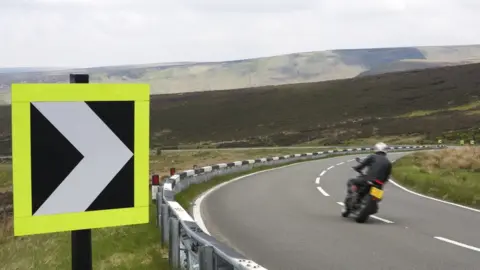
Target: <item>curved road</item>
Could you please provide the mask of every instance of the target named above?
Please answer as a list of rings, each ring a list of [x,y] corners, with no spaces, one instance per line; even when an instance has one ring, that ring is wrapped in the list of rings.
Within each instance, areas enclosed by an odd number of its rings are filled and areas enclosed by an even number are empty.
[[[385,185],[385,197],[380,206],[379,212],[365,224],[358,224],[351,218],[343,218],[340,214],[341,207],[338,203],[344,200],[346,180],[357,175],[352,169],[354,156],[344,156],[303,163],[253,175],[221,187],[204,198],[200,208],[201,216],[210,234],[229,245],[253,260],[270,270],[291,270],[364,269],[373,270],[442,269],[446,270],[461,269],[480,269],[480,212],[451,205],[412,194],[391,183]],[[389,153],[391,161],[397,159],[406,153]]]

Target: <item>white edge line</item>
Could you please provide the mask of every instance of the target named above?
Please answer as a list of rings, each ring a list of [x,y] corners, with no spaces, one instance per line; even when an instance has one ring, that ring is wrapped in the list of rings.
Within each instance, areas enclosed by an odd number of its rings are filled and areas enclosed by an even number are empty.
[[[327,171],[323,170],[320,175],[321,176],[323,176],[326,172]]]
[[[370,217],[371,217],[384,222],[389,224],[393,224],[395,222],[382,218],[381,218],[375,215],[371,215]]]
[[[384,222],[387,223],[392,224],[395,222],[382,218],[381,218],[377,216],[373,215],[369,216],[371,217]],[[336,203],[342,206],[344,206],[344,203],[342,202],[338,202]]]
[[[322,187],[318,186],[317,188],[323,195],[327,197],[330,196],[329,194],[322,189]]]
[[[315,181],[316,184],[320,184],[320,177],[317,177]]]
[[[201,210],[201,205],[204,199],[213,192],[226,185],[233,182],[252,176],[262,173],[267,172],[278,169],[285,168],[302,164],[305,162],[300,163],[296,163],[270,169],[256,172],[238,177],[228,181],[220,184],[206,191],[199,196],[194,202],[193,208],[192,210],[193,218],[198,225],[202,230],[205,234],[211,235],[206,226],[202,217]],[[316,161],[315,159],[311,161]]]
[[[479,248],[465,244],[449,239],[443,237],[435,236],[434,238],[438,240],[439,240],[455,245],[465,248],[475,251],[480,252],[480,248]]]

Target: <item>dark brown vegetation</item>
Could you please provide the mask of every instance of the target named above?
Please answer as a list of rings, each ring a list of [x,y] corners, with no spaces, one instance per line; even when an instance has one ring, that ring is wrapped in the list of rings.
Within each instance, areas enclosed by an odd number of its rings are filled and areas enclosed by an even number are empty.
[[[340,144],[349,140],[374,136],[422,135],[430,142],[453,131],[461,131],[460,136],[456,133],[450,133],[450,139],[470,139],[480,126],[480,107],[471,104],[478,104],[480,95],[480,64],[469,65],[403,72],[333,81],[221,91],[160,95],[152,96],[151,107],[151,122],[152,144],[158,146],[168,146],[188,143],[195,144],[212,142],[233,141],[229,146],[291,145],[319,139],[323,144]],[[10,135],[10,107],[0,107],[0,141]],[[0,152],[9,152],[3,148]]]
[[[375,76],[334,81],[247,89],[156,96],[152,97],[152,120],[151,125],[154,141],[169,145],[179,143],[188,143],[248,140],[263,145],[292,145],[310,140],[326,138],[325,143],[336,144],[352,139],[376,136],[409,135],[420,134],[433,141],[443,133],[453,130],[466,130],[480,127],[479,107],[463,105],[480,101],[480,64],[387,74]],[[405,115],[417,111],[425,111],[415,114]]]

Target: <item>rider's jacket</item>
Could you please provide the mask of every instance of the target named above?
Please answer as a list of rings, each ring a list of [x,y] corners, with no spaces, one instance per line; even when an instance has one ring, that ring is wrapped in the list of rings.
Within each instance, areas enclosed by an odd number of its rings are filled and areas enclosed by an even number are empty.
[[[361,163],[356,166],[352,168],[359,172],[368,166],[368,171],[366,174],[366,180],[374,181],[375,180],[379,180],[383,182],[387,182],[390,176],[392,168],[392,165],[384,153],[376,153],[370,155],[366,158],[360,162]]]

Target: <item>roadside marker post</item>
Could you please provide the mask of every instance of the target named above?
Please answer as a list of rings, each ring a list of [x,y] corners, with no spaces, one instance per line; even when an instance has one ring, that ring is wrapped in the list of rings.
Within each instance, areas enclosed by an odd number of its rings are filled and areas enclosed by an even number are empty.
[[[79,270],[83,269],[88,270],[93,270],[92,253],[91,229],[85,229],[83,230],[75,230],[71,232],[71,260],[72,270]],[[89,74],[70,74],[70,83],[89,83]]]
[[[12,138],[14,214],[14,236],[20,236],[58,232],[71,231],[72,251],[72,270],[92,270],[92,256],[91,229],[149,223],[149,120],[150,92],[148,84],[90,84],[88,74],[71,74],[69,84],[12,84]]]

